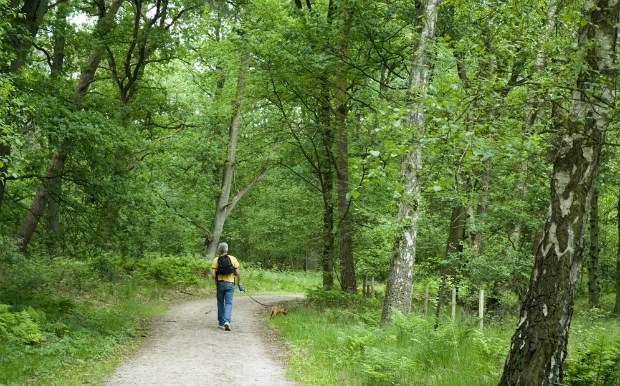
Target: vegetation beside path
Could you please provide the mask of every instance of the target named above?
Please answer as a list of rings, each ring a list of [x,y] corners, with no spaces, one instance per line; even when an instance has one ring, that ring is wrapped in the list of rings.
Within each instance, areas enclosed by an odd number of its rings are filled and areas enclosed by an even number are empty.
[[[423,316],[421,303],[416,304],[417,310],[405,317],[398,313],[393,324],[386,326],[380,325],[382,297],[365,298],[358,294],[347,294],[340,291],[311,290],[307,295],[305,301],[293,304],[286,317],[273,318],[271,325],[288,342],[289,358],[289,376],[303,385],[379,386],[387,385],[454,386],[470,386],[497,385],[499,380],[516,321],[517,307],[506,305],[502,313],[496,312],[487,322],[488,326],[480,330],[477,318],[460,308],[455,322],[447,315],[442,315],[438,321],[434,315]],[[564,385],[620,385],[620,326],[616,318],[598,309],[587,309],[587,299],[581,298],[576,307],[570,337]],[[610,309],[614,299],[611,293],[603,297],[604,308]],[[419,294],[424,288],[417,288]]]
[[[147,259],[107,256],[82,260],[62,259],[22,259],[0,262],[0,385],[64,385],[101,384],[105,378],[126,355],[138,346],[153,317],[164,312],[173,304],[197,296],[213,296],[212,283],[207,280],[209,262],[199,257],[172,258],[152,256]],[[380,325],[382,287],[371,299],[358,294],[319,290],[321,275],[315,272],[288,272],[262,269],[245,265],[243,277],[249,295],[306,292],[306,300],[289,303],[289,314],[271,319],[270,324],[284,338],[288,355],[289,377],[304,385],[493,385],[497,384],[515,321],[517,302],[504,304],[502,311],[490,315],[483,331],[479,330],[476,318],[461,308],[454,324],[447,316],[440,317],[437,329],[434,316],[424,316],[419,302],[415,312],[406,317],[398,315],[391,326]],[[571,334],[565,385],[601,385],[620,384],[620,329],[616,320],[600,310],[588,310],[583,301],[577,303]],[[613,301],[613,295],[603,296],[603,304],[607,310]]]
[[[213,284],[208,278],[210,263],[201,257],[187,257],[177,258],[152,256],[140,259],[109,256],[79,260],[60,258],[23,259],[16,255],[12,261],[0,261],[0,385],[64,385],[101,384],[105,378],[126,355],[138,346],[148,327],[149,320],[169,309],[175,303],[199,296],[213,296]],[[246,287],[252,295],[263,293],[298,292],[319,282],[318,274],[300,274],[291,275],[244,266],[244,279]]]

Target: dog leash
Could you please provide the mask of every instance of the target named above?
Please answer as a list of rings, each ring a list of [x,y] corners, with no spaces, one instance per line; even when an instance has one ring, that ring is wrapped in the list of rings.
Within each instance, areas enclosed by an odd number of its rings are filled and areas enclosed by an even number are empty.
[[[240,292],[243,292],[251,299],[257,303],[265,307],[270,307],[270,306],[259,301],[254,298],[250,295],[248,294],[246,289],[243,289],[245,290]]]

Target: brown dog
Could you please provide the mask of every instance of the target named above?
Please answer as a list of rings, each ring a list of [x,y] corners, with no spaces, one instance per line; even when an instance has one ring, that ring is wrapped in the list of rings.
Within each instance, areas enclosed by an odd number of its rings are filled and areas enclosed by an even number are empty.
[[[287,310],[284,306],[276,304],[271,307],[271,313],[270,318],[272,318],[278,315],[279,314],[285,315],[287,314]]]

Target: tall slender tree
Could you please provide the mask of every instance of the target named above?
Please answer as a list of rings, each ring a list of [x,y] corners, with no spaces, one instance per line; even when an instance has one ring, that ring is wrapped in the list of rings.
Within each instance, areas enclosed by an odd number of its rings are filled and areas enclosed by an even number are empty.
[[[620,192],[618,192],[618,196],[616,208],[616,220],[618,240],[616,254],[616,267],[615,274],[616,294],[615,299],[614,314],[618,317],[620,317]]]
[[[595,186],[593,189],[589,221],[589,235],[590,237],[588,263],[587,267],[588,277],[588,303],[589,307],[599,307],[600,303],[599,271],[598,271],[600,252],[599,231],[599,189]]]
[[[340,42],[338,63],[336,63],[335,78],[336,87],[335,94],[336,105],[335,110],[335,147],[334,152],[337,186],[339,220],[338,224],[339,240],[339,252],[341,287],[343,291],[353,292],[357,290],[354,260],[353,255],[353,216],[351,208],[351,198],[349,186],[349,152],[347,118],[349,114],[347,67],[346,63],[350,60],[349,55],[349,44],[352,15],[351,6],[348,1],[341,1],[336,12],[337,23],[333,23],[340,29],[339,35]]]
[[[435,35],[438,8],[440,0],[427,0],[422,2],[422,6],[415,22],[420,32],[415,44],[407,95],[410,111],[406,124],[412,138],[401,164],[401,177],[404,188],[398,208],[397,222],[402,234],[397,242],[397,249],[394,254],[391,262],[381,319],[384,323],[391,320],[393,308],[405,314],[411,311],[412,282],[418,227],[421,186],[419,175],[422,168],[421,139],[424,135],[425,126],[424,101],[428,87],[431,71],[431,64],[429,50]]]
[[[222,235],[225,221],[232,208],[230,198],[235,168],[235,161],[238,139],[242,124],[242,116],[245,97],[244,93],[249,67],[249,55],[246,53],[242,53],[237,79],[235,98],[231,115],[228,137],[228,145],[226,155],[226,162],[224,167],[220,193],[217,201],[215,213],[212,222],[205,244],[207,258],[215,256],[217,246]]]

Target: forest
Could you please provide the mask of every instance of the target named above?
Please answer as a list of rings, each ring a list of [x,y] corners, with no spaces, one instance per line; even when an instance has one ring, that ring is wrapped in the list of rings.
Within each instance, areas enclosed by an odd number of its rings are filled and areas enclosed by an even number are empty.
[[[151,278],[167,287],[202,286],[218,242],[226,241],[243,265],[268,273],[317,274],[311,298],[373,298],[377,328],[387,328],[424,312],[438,326],[454,301],[461,313],[476,320],[482,290],[485,324],[510,324],[490,385],[620,384],[620,331],[620,174],[616,43],[620,3],[605,0],[0,0],[0,346],[0,353],[27,352],[53,335],[59,340],[71,331],[67,317],[96,324],[96,301],[88,306],[93,315],[76,317],[93,284],[118,295],[136,288],[117,285],[132,275]],[[607,323],[610,340],[597,350],[606,366],[581,369],[595,373],[599,383],[565,376],[572,316],[583,311]],[[0,358],[0,384],[22,384],[3,372]],[[408,384],[379,377],[361,384]]]

